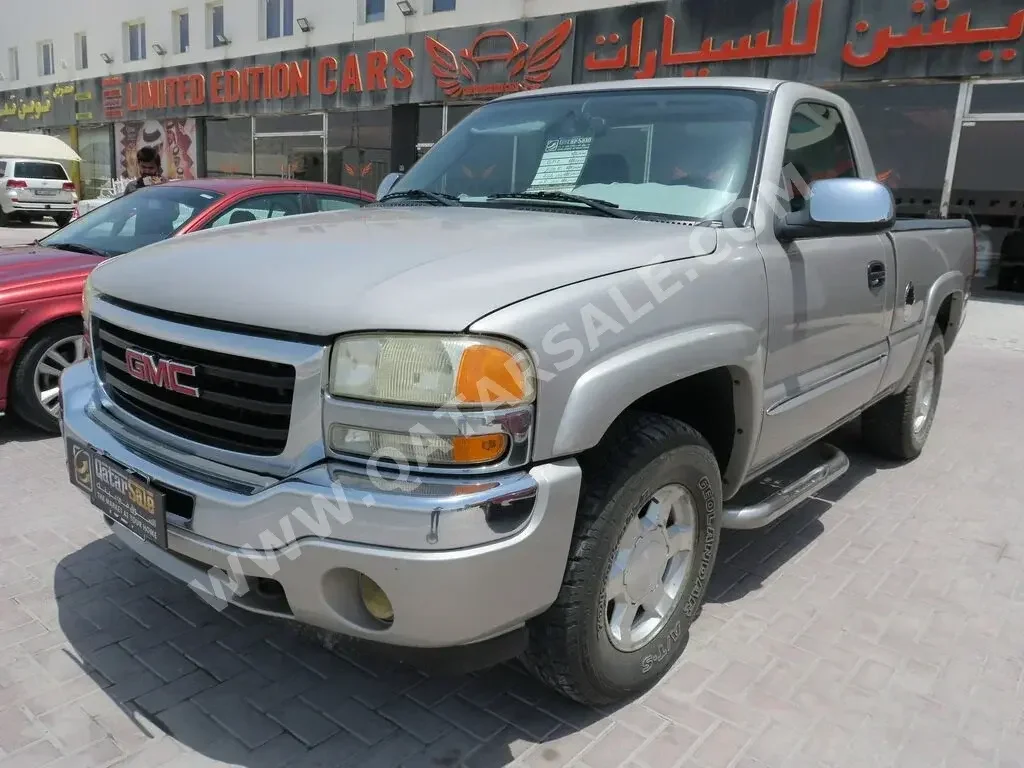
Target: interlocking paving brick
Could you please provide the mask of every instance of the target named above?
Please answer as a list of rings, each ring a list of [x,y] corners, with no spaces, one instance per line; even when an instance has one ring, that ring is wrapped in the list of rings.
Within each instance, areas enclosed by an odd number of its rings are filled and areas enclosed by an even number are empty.
[[[1024,485],[1018,462],[1024,377],[1024,307],[999,308],[1015,325],[1008,330],[985,326],[991,305],[975,302],[962,338],[949,358],[938,417],[924,455],[902,467],[864,456],[851,433],[836,438],[851,455],[851,469],[843,479],[763,532],[726,532],[705,609],[682,661],[653,693],[617,708],[597,711],[555,696],[511,663],[467,677],[435,678],[375,657],[346,642],[322,649],[284,624],[233,610],[219,613],[110,537],[93,509],[67,483],[60,440],[38,439],[11,419],[0,420],[0,762],[0,768],[219,768],[432,768],[520,766],[538,768],[807,768],[1024,767],[1024,519],[1018,513]]]

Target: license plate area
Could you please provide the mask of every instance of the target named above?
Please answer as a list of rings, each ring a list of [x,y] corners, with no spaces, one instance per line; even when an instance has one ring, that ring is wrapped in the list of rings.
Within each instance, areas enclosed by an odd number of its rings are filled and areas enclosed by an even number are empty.
[[[66,442],[69,473],[72,484],[89,494],[91,503],[114,521],[118,522],[144,541],[167,549],[166,495],[153,487],[146,479],[96,451],[89,446],[69,438]]]
[[[40,196],[56,196],[57,192],[54,190],[41,189],[32,190],[34,194]]]

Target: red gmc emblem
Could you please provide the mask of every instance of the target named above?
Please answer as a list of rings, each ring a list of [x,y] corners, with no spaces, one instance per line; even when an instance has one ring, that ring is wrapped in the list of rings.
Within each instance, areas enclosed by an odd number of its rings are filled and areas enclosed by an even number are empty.
[[[150,354],[127,348],[125,355],[128,373],[136,379],[160,388],[191,397],[199,397],[199,391],[196,387],[185,384],[180,381],[181,376],[195,376],[197,367],[165,359],[159,360]]]

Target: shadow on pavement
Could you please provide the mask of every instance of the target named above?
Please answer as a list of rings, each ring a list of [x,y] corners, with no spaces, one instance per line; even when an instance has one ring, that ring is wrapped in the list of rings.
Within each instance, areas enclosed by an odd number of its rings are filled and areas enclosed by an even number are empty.
[[[23,422],[16,416],[9,412],[4,416],[0,417],[0,446],[10,443],[25,443],[56,438],[56,435],[44,432]]]
[[[111,535],[65,557],[54,575],[59,624],[85,671],[147,739],[163,730],[183,747],[210,759],[247,768],[307,768],[455,766],[497,768],[524,757],[531,764],[563,764],[598,734],[593,726],[610,714],[569,702],[532,679],[514,662],[466,677],[432,677],[372,654],[349,642],[323,645],[309,639],[293,625],[230,608],[219,613],[182,585],[141,561]],[[792,560],[826,530],[820,516],[865,478],[891,467],[860,453],[858,431],[853,426],[832,439],[851,456],[851,468],[840,480],[763,531],[726,533],[709,593],[709,602],[729,603],[760,588],[766,578]]]
[[[749,531],[724,531],[708,593],[708,602],[724,604],[734,602],[761,588],[765,580],[799,555],[826,531],[821,517],[860,483],[877,472],[899,468],[900,464],[879,459],[865,452],[861,445],[859,421],[855,421],[829,437],[826,441],[844,451],[850,459],[850,468],[843,476],[766,528]]]
[[[562,764],[580,750],[579,733],[608,715],[563,699],[527,675],[514,663],[477,674],[452,678],[429,677],[416,670],[374,657],[346,644],[331,652],[300,635],[292,625],[231,609],[219,613],[183,586],[140,561],[112,535],[67,556],[58,566],[55,581],[59,624],[84,669],[126,716],[148,740],[164,731],[185,748],[210,759],[247,768],[308,768],[454,766],[490,768],[507,765],[530,749],[540,764]]]

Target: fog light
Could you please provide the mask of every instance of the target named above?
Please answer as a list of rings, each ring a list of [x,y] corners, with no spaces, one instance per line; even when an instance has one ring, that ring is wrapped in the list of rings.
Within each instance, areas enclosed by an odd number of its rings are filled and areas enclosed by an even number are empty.
[[[364,574],[359,574],[359,581],[360,596],[367,611],[377,620],[386,624],[392,624],[394,617],[394,613],[392,605],[386,594],[378,584]]]

